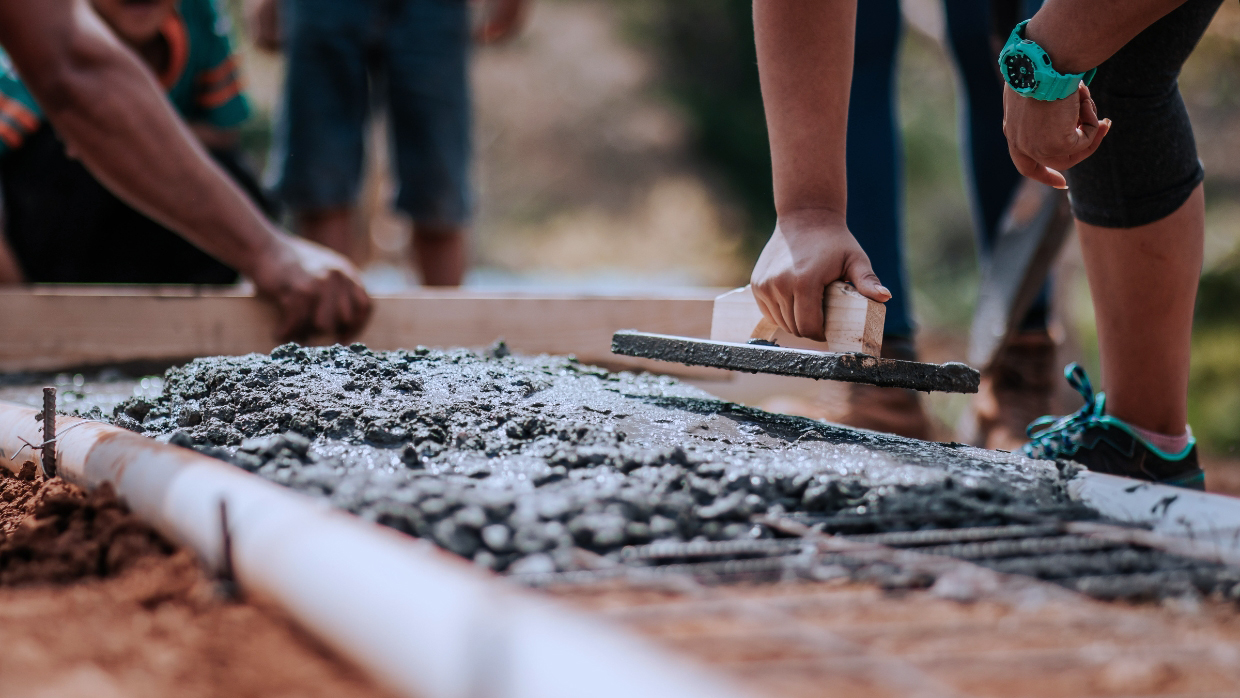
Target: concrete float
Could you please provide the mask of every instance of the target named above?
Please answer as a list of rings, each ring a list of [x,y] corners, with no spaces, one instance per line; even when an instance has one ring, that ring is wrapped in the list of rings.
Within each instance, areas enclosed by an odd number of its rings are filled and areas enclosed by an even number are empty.
[[[623,697],[728,698],[742,694],[708,673],[668,656],[633,636],[515,589],[424,542],[362,520],[212,458],[101,423],[63,416],[56,418],[58,475],[91,489],[107,482],[133,511],[166,536],[196,551],[210,568],[221,569],[229,563],[243,592],[273,602],[311,633],[399,694],[424,698],[518,698]],[[0,402],[0,466],[15,470],[36,457],[29,446],[41,443],[40,411]]]

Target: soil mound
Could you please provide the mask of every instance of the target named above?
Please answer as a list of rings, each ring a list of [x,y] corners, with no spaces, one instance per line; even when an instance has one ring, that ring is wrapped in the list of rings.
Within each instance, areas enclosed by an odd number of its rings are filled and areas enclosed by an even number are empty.
[[[46,481],[36,478],[30,466],[16,477],[0,467],[0,584],[5,586],[44,583],[65,583],[84,578],[113,576],[149,557],[162,557],[171,554],[173,547],[153,530],[130,513],[117,499],[111,487],[105,484],[92,493],[56,478]]]

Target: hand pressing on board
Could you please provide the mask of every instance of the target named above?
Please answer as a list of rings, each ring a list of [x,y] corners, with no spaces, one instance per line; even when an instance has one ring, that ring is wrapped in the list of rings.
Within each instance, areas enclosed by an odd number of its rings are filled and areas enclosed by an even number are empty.
[[[783,330],[797,336],[819,341],[825,341],[824,295],[826,286],[837,280],[849,281],[863,295],[880,303],[891,299],[891,292],[883,286],[874,272],[868,257],[847,228],[842,214],[825,210],[793,211],[780,216],[775,230],[760,256],[751,276],[752,291],[763,313]]]
[[[359,334],[369,319],[372,308],[371,300],[362,286],[355,267],[342,256],[323,246],[284,234],[279,234],[274,249],[259,257],[249,275],[254,282],[260,295],[274,302],[281,312],[278,335],[282,341],[303,340],[313,336],[328,335],[348,342]]]

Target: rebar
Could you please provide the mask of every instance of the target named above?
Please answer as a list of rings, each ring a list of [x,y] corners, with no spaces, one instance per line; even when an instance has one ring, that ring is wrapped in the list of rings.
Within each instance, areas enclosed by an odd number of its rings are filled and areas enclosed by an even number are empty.
[[[992,541],[964,543],[919,548],[917,552],[970,560],[1040,556],[1109,550],[1128,547],[1125,543],[1093,538],[1070,536],[1057,536],[1055,537],[1034,537]]]
[[[48,479],[55,477],[57,469],[56,464],[56,415],[57,387],[43,387],[43,409],[42,413],[43,431],[43,441],[41,449],[41,460],[44,477]]]
[[[910,547],[929,546],[946,544],[1039,536],[1051,536],[1062,532],[1062,526],[1058,524],[1024,525],[973,527],[954,529],[934,529],[915,531],[868,534],[847,535],[847,539],[895,547]]]

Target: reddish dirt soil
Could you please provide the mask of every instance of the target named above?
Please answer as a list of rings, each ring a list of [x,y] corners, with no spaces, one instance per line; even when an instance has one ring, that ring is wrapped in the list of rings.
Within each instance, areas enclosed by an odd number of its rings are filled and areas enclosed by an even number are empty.
[[[1233,496],[1240,496],[1240,459],[1203,456],[1201,460],[1201,464],[1206,473],[1206,483],[1207,491]]]
[[[90,494],[57,478],[43,483],[31,468],[15,477],[0,467],[0,697],[179,697],[249,696],[366,697],[389,695],[271,609],[224,599],[190,553],[176,549],[126,511],[106,489]]]
[[[552,589],[552,596],[615,621],[731,677],[757,695],[806,698],[830,695],[870,698],[908,696],[991,698],[1086,698],[1152,696],[1234,697],[1240,682],[1240,616],[1234,606],[1217,603],[1130,606],[1104,603],[1057,591],[1045,595],[1004,596],[1003,589],[969,604],[937,597],[929,590],[893,594],[862,584],[792,583],[753,586],[634,588],[621,583]]]

